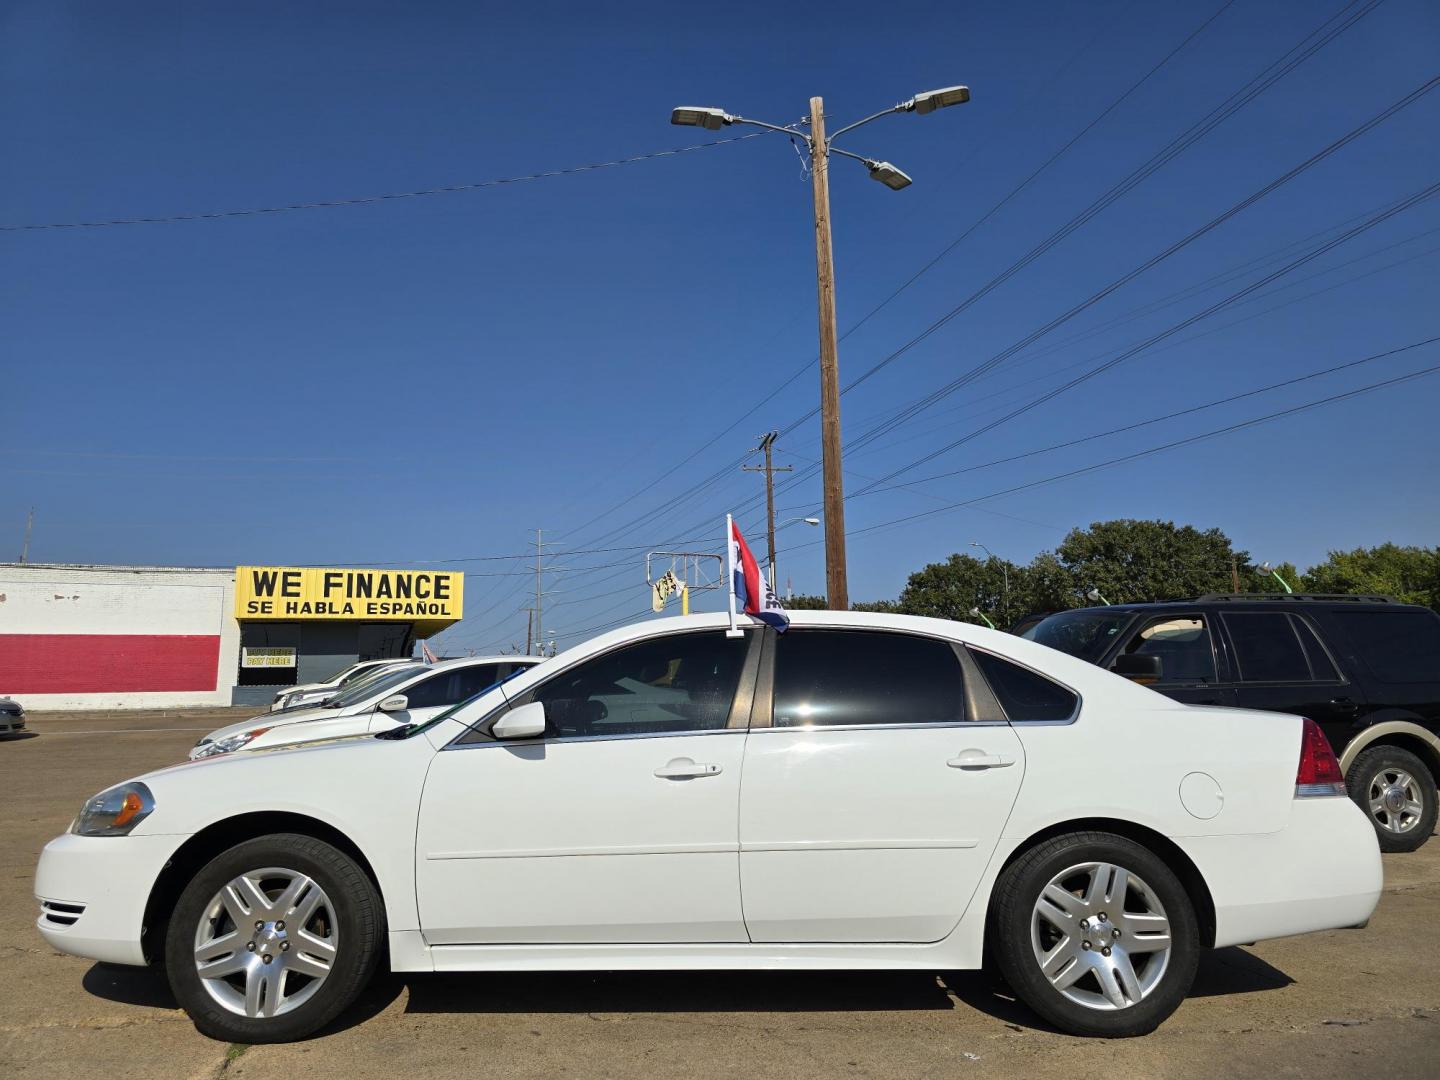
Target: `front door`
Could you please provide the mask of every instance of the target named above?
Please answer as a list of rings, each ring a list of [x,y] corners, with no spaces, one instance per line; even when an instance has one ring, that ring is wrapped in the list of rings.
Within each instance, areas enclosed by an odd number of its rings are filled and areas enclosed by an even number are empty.
[[[546,706],[547,732],[539,739],[498,743],[484,734],[484,726],[437,754],[422,794],[416,853],[417,891],[422,929],[430,945],[506,943],[653,943],[745,941],[739,889],[737,820],[740,778],[755,666],[746,661],[752,635],[732,640],[719,630],[670,634],[630,644],[569,666],[511,703],[513,707],[537,700]]]
[[[1159,680],[1147,685],[1173,699],[1187,704],[1231,706],[1236,705],[1235,692],[1227,683],[1225,657],[1217,650],[1214,630],[1208,617],[1202,612],[1183,612],[1154,617],[1143,623],[1110,659],[1109,664],[1120,654],[1154,655],[1160,659],[1162,668]]]
[[[741,795],[740,874],[747,930],[755,942],[928,942],[942,939],[960,920],[988,863],[1014,802],[1024,772],[1023,746],[1008,724],[967,721],[962,667],[954,647],[946,641],[906,633],[795,628],[775,639],[772,718],[757,717],[747,746]]]

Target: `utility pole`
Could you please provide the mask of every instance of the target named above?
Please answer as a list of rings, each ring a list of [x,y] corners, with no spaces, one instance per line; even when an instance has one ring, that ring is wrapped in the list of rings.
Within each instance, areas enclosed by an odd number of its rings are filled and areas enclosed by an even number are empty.
[[[31,507],[28,513],[21,554],[19,559],[20,563],[26,563],[28,560],[28,553],[33,525],[34,513],[34,507]]]
[[[542,530],[537,527],[535,579],[535,605],[533,615],[533,621],[534,641],[539,642],[543,641],[542,632],[542,586],[543,582],[542,559],[543,549]],[[527,636],[527,655],[530,649],[528,634]],[[543,655],[543,649],[538,649],[541,655]]]
[[[760,444],[751,452],[764,451],[764,466],[742,466],[743,471],[765,473],[767,510],[768,572],[769,583],[772,592],[776,590],[776,556],[775,535],[776,531],[773,492],[773,473],[793,471],[793,466],[774,467],[772,461],[772,446],[778,435],[778,431],[772,431],[761,437]]]
[[[527,614],[527,626],[525,655],[532,655],[533,627],[534,612],[530,610]]]
[[[1232,584],[1232,593],[1239,594],[1241,591],[1238,569],[1238,560],[1233,554],[1230,560]]]
[[[823,99],[819,96],[811,98],[810,144],[816,250],[820,352],[823,497],[826,563],[827,603],[831,610],[849,610],[841,450],[840,397],[838,378],[838,344],[828,170],[829,146],[826,139]]]

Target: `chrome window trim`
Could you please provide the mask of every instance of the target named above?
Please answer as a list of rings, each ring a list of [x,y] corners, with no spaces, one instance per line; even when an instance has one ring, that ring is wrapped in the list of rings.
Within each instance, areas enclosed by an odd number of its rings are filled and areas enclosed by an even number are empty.
[[[1010,663],[1064,689],[1073,695],[1076,702],[1075,708],[1067,718],[1059,720],[1019,720],[1011,718],[1008,723],[1013,726],[1067,726],[1077,721],[1083,709],[1084,698],[1082,693],[1070,685],[1048,673],[1007,655],[969,643],[965,643],[967,648],[993,657],[1004,662]]]
[[[843,725],[804,725],[759,727],[751,729],[751,734],[804,732],[815,733],[837,731],[871,731],[950,729],[969,729],[985,727],[1009,727],[1010,721],[976,721],[960,720],[955,721],[890,723]]]
[[[482,742],[460,743],[453,740],[442,748],[441,752],[453,750],[466,750],[497,747],[513,748],[544,745],[567,745],[581,743],[608,742],[648,739],[726,735],[747,735],[747,728],[720,728],[604,735],[496,740]]]

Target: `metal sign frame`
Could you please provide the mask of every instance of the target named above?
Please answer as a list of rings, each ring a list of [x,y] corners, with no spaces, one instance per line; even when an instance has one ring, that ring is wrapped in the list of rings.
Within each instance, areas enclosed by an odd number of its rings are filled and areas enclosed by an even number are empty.
[[[724,557],[717,554],[688,552],[652,551],[647,553],[645,563],[647,585],[653,587],[657,578],[667,571],[674,572],[682,584],[691,591],[715,591],[724,587]],[[657,575],[654,571],[653,563],[669,559],[669,565]],[[714,564],[711,571],[711,560]]]

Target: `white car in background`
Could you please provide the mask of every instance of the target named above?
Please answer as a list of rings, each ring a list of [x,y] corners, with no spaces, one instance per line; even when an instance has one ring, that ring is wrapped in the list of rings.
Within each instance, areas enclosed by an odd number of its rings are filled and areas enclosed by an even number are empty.
[[[469,657],[430,665],[412,663],[387,667],[372,677],[360,680],[316,707],[267,714],[214,730],[197,741],[188,756],[192,759],[211,757],[244,749],[256,749],[379,732],[426,721],[441,712],[464,701],[521,668],[540,663],[543,658],[522,656]]]
[[[723,614],[655,620],[606,633],[423,723],[370,738],[229,755],[155,771],[95,795],[41,855],[36,878],[40,933],[56,950],[115,964],[164,963],[175,997],[205,1035],[239,1043],[280,1042],[310,1035],[351,1005],[383,960],[396,972],[615,970],[973,970],[990,953],[1017,996],[1068,1033],[1114,1037],[1152,1031],[1188,994],[1203,949],[1367,922],[1381,893],[1381,856],[1367,815],[1349,800],[1335,757],[1315,724],[1296,715],[1183,705],[1087,662],[1011,635],[961,623],[877,613],[797,611],[784,635],[757,625],[730,637]]]
[[[357,680],[368,677],[388,666],[419,662],[409,658],[391,658],[365,661],[353,664],[322,681],[285,687],[276,693],[270,709],[276,711],[321,700],[351,685]]]

